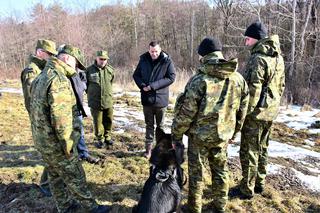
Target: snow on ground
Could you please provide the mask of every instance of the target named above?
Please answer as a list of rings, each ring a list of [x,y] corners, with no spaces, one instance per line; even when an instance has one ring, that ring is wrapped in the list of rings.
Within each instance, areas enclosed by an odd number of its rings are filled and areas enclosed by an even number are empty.
[[[23,92],[21,88],[18,89],[14,88],[0,88],[0,93],[10,93],[23,94]]]
[[[285,123],[287,126],[296,130],[307,129],[308,129],[312,123],[320,119],[313,116],[320,112],[320,110],[318,109],[312,109],[312,111],[301,111],[301,106],[293,105],[291,105],[286,108],[287,107],[282,107],[280,108],[280,112],[276,120],[275,119],[276,122]],[[308,131],[313,134],[320,133],[320,129],[309,129]]]
[[[307,162],[309,158],[320,159],[320,153],[318,152],[311,151],[307,149],[302,148],[293,146],[287,144],[281,143],[274,141],[270,141],[269,145],[268,150],[269,157],[277,158],[278,157],[287,158],[293,160],[300,167],[314,175],[307,175],[294,169],[295,168],[289,168],[292,170],[305,186],[314,191],[320,192],[320,161],[311,163]],[[240,148],[239,145],[239,140],[237,144],[229,144],[228,149],[228,157],[238,157]],[[281,173],[283,166],[276,164],[272,164],[270,163],[267,168],[268,174],[274,174]]]

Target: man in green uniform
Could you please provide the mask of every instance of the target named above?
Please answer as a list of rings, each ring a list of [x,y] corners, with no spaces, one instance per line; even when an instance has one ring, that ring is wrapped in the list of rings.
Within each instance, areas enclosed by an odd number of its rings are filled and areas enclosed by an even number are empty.
[[[86,212],[97,213],[108,212],[110,208],[102,205],[98,205],[92,197],[87,185],[84,170],[78,158],[77,149],[77,144],[80,136],[81,122],[76,112],[77,108],[76,98],[71,85],[70,78],[76,74],[76,67],[84,70],[83,59],[84,57],[79,49],[66,44],[59,52],[57,58],[52,56],[41,73],[33,82],[31,88],[31,111],[30,116],[32,124],[32,130],[35,146],[41,154],[44,161],[46,163],[49,176],[50,188],[54,197],[58,212],[70,212],[82,210]]]
[[[238,192],[238,196],[243,199],[251,199],[254,193],[260,193],[264,190],[266,173],[267,159],[267,151],[272,122],[278,115],[281,97],[283,93],[285,85],[284,61],[281,55],[279,37],[275,35],[268,37],[266,27],[260,22],[255,22],[247,28],[245,35],[245,45],[251,47],[251,55],[246,66],[245,78],[249,88],[250,96],[248,111],[241,133],[241,138],[240,157],[242,169],[242,180]]]
[[[101,50],[96,52],[96,59],[92,65],[87,68],[86,77],[87,75],[87,90],[88,104],[90,108],[93,119],[94,127],[95,140],[95,144],[97,148],[102,148],[103,142],[108,147],[113,145],[113,141],[111,137],[113,114],[112,86],[114,78],[114,71],[113,67],[108,64],[108,59],[109,59],[107,51]]]
[[[56,44],[52,41],[51,40],[39,39],[37,42],[35,54],[30,55],[29,62],[28,66],[21,72],[21,80],[23,91],[24,98],[25,102],[25,106],[29,114],[30,110],[30,89],[32,81],[38,76],[43,68],[44,68],[47,61],[50,57],[50,56],[58,54],[57,53],[56,48]]]
[[[35,54],[30,55],[29,62],[28,66],[21,72],[21,80],[23,91],[24,98],[25,102],[25,106],[28,112],[29,115],[30,113],[30,89],[32,81],[38,76],[43,68],[44,68],[48,58],[53,55],[57,54],[55,42],[51,41],[52,40],[39,39],[37,42]],[[43,193],[43,194],[47,196],[51,196],[48,180],[48,174],[45,166],[40,181],[40,189]]]
[[[177,99],[172,127],[172,135],[174,148],[181,146],[183,134],[188,134],[188,169],[189,179],[188,212],[195,213],[201,213],[202,208],[203,180],[203,163],[205,158],[208,159],[211,170],[212,179],[213,207],[214,211],[219,212],[224,212],[227,200],[228,188],[227,149],[228,141],[234,137],[236,133],[240,131],[245,117],[249,98],[248,88],[246,83],[242,76],[237,71],[237,59],[225,60],[221,52],[222,47],[219,41],[214,38],[205,38],[201,43],[198,49],[201,64],[196,74],[188,82],[183,93]]]

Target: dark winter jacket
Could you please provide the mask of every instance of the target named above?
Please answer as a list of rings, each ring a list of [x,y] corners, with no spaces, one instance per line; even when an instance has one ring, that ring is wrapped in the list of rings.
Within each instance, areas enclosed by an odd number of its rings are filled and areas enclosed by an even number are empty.
[[[164,107],[168,106],[169,92],[169,87],[174,81],[176,76],[175,71],[174,65],[169,55],[164,52],[160,52],[159,58],[153,61],[148,51],[140,56],[140,60],[135,71],[134,72],[133,77],[136,84],[140,89],[141,95],[141,101],[144,106]],[[151,86],[151,91],[145,92],[142,88],[146,86]]]
[[[79,71],[76,75],[72,76],[70,79],[75,96],[76,96],[77,106],[79,112],[83,117],[87,117],[83,105],[83,96],[84,92],[87,88],[86,83],[86,75],[83,71]]]

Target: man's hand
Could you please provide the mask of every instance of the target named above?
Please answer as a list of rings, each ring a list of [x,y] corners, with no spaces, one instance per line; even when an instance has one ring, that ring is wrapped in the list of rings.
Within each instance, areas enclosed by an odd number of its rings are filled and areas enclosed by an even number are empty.
[[[150,84],[149,86],[143,87],[143,90],[146,92],[151,90]]]

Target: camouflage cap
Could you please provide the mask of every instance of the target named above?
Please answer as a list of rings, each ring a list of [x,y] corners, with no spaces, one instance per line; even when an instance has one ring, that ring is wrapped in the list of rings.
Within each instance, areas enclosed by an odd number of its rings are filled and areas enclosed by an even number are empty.
[[[100,50],[96,52],[96,56],[101,58],[108,59],[109,59],[108,52],[103,50]]]
[[[58,50],[58,54],[63,53],[70,55],[76,58],[77,62],[77,67],[82,70],[84,70],[86,69],[84,65],[84,56],[79,48],[71,46],[72,45],[61,45]]]
[[[50,40],[43,39],[39,39],[37,42],[36,49],[42,49],[54,55],[58,54],[57,53],[56,49],[56,45],[55,42],[54,42]]]

